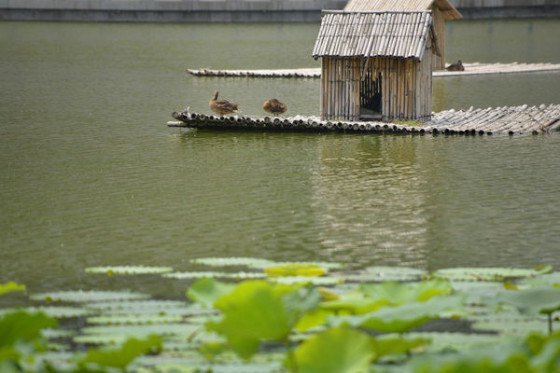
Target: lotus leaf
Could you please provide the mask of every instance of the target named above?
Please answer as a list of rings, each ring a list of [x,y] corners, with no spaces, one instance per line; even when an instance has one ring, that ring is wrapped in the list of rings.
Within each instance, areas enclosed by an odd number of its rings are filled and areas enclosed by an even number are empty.
[[[77,291],[62,291],[58,292],[34,294],[29,297],[33,300],[52,302],[68,302],[83,303],[90,302],[113,301],[125,300],[142,299],[146,299],[150,296],[146,294],[128,292],[124,291],[123,292],[101,291],[85,291],[79,290]]]
[[[174,270],[170,267],[139,266],[103,266],[101,267],[94,267],[86,268],[85,271],[90,274],[105,274],[110,276],[115,275],[129,275],[152,274],[160,274],[173,271]]]
[[[112,315],[158,315],[162,316],[167,315],[188,315],[211,314],[216,312],[198,307],[190,306],[185,302],[181,301],[163,300],[131,300],[133,301],[109,302],[103,302],[87,303],[87,308],[98,312],[102,312],[105,316]]]
[[[90,364],[94,364],[100,367],[113,367],[121,369],[125,369],[129,365],[132,360],[141,355],[151,352],[157,352],[161,351],[162,345],[161,337],[157,335],[151,335],[142,340],[134,338],[128,339],[119,349],[104,350],[90,349],[85,357],[79,360],[79,364],[83,366]]]
[[[501,282],[509,278],[521,278],[532,277],[548,273],[552,271],[552,267],[548,266],[544,266],[533,269],[503,268],[452,268],[436,270],[433,274],[433,278],[440,278],[458,281],[488,281]]]
[[[431,343],[425,347],[426,352],[437,353],[444,351],[452,352],[453,351],[469,350],[477,347],[486,348],[488,347],[504,341],[504,338],[496,334],[467,334],[452,332],[412,332],[407,334],[408,338],[414,339],[417,338],[429,339]]]
[[[217,281],[213,279],[206,278],[197,281],[189,288],[187,292],[187,296],[201,305],[205,307],[212,307],[217,299],[233,291],[236,285],[223,283]]]
[[[271,284],[265,281],[248,281],[240,284],[231,292],[221,297],[213,305],[223,313],[223,319],[218,322],[211,322],[207,324],[208,329],[223,334],[236,352],[243,358],[249,358],[256,352],[261,341],[284,341],[292,329],[305,312],[313,310],[318,304],[320,297],[314,289],[306,288],[300,286],[278,285]]]
[[[397,281],[401,282],[408,281],[417,281],[428,277],[429,273],[424,270],[406,267],[373,266],[365,268],[365,272],[358,275],[350,275],[350,279],[359,281],[374,282]]]
[[[42,313],[30,313],[23,311],[16,311],[3,315],[0,319],[0,352],[4,348],[12,346],[18,341],[32,341],[41,337],[41,330],[58,326],[56,319],[50,317]]]
[[[222,278],[240,280],[251,279],[255,279],[266,278],[265,273],[247,272],[228,273],[224,272],[215,272],[206,271],[202,272],[179,272],[167,273],[162,276],[167,278],[182,279],[190,279],[213,278]]]
[[[386,300],[388,305],[394,306],[403,304],[409,302],[416,301],[423,302],[435,296],[450,294],[453,290],[448,281],[435,280],[437,281],[430,281],[411,283],[386,282],[379,284],[363,284],[358,288],[370,298],[375,301]]]
[[[503,335],[526,335],[531,332],[536,332],[545,333],[548,329],[547,322],[546,320],[526,319],[517,319],[513,318],[509,319],[502,318],[502,319],[495,318],[495,319],[482,320],[474,322],[472,325],[473,330],[480,331],[496,331]]]
[[[322,302],[320,306],[322,309],[331,311],[337,314],[356,315],[368,313],[390,304],[389,300],[385,298],[375,300],[369,297],[364,293],[356,289],[339,295],[338,299],[335,300]]]
[[[304,332],[317,327],[326,324],[327,318],[333,314],[334,312],[322,309],[318,309],[311,312],[306,312],[303,316],[298,322],[295,327],[299,332]]]
[[[224,258],[212,257],[214,258],[202,258],[192,259],[190,263],[198,264],[202,264],[210,266],[216,266],[220,267],[231,266],[247,266],[255,268],[261,268],[261,266],[274,265],[275,262],[268,260],[264,259],[252,258],[234,257]]]
[[[289,276],[285,277],[272,277],[268,279],[268,281],[280,284],[311,284],[321,286],[337,285],[342,283],[344,281],[340,278],[332,277],[320,277],[298,276]]]
[[[42,329],[41,331],[41,335],[46,338],[49,339],[69,338],[72,337],[76,335],[76,331],[75,330],[63,329]]]
[[[37,350],[44,350],[46,344],[41,333],[43,329],[57,327],[57,320],[49,317],[42,313],[29,313],[22,311],[16,311],[0,317],[0,369],[3,370],[8,366],[12,366],[16,365],[24,350],[27,355]],[[13,371],[18,373],[19,369]]]
[[[344,324],[348,324],[380,332],[395,333],[401,333],[409,331],[436,317],[442,312],[447,309],[459,308],[463,297],[455,296],[447,296],[443,297],[436,297],[424,302],[415,302],[409,303],[396,307],[384,307],[378,310],[365,315],[337,317],[330,318],[335,325]]]
[[[92,314],[92,311],[83,308],[69,307],[60,307],[52,306],[50,307],[30,307],[20,310],[30,313],[43,313],[50,317],[54,317],[60,319],[79,317],[83,317]],[[0,310],[0,315],[10,312],[17,311],[14,309],[6,309],[4,310]]]
[[[187,337],[191,337],[194,333],[199,331],[200,327],[196,325],[185,324],[181,323],[176,323],[174,324],[130,325],[102,326],[95,326],[83,328],[82,331],[85,335],[117,335],[133,337],[145,337],[151,334],[164,335],[179,335]]]
[[[26,289],[25,285],[18,284],[15,282],[11,281],[9,282],[4,284],[0,284],[0,296],[6,293],[10,292],[21,291],[25,291]]]
[[[527,337],[525,342],[529,349],[532,356],[531,355],[532,364],[536,371],[543,372],[558,372],[560,365],[560,332],[556,332],[546,337],[538,334],[531,334]]]
[[[353,373],[368,372],[370,364],[376,357],[373,338],[360,331],[344,327],[330,329],[324,332],[315,335],[302,343],[294,352],[292,358],[286,360],[286,364],[292,372],[305,373]]]
[[[183,317],[179,315],[159,315],[118,315],[106,316],[88,317],[87,322],[91,324],[121,325],[153,324],[177,323],[182,321]]]
[[[546,314],[550,314],[555,311],[560,310],[560,288],[552,288],[543,287],[539,288],[532,288],[520,291],[512,290],[504,291],[498,294],[496,298],[497,301],[511,304],[518,308],[521,313],[528,314],[534,314],[539,313]]]
[[[528,278],[521,282],[520,282],[519,286],[524,287],[538,287],[551,286],[555,288],[560,288],[560,272],[553,272],[548,274],[542,275],[535,278]]]
[[[307,262],[294,261],[290,262],[270,262],[260,266],[255,265],[251,265],[251,267],[256,268],[265,269],[269,267],[280,266],[294,265],[309,266],[315,266],[330,270],[343,268],[343,265],[341,263],[331,262],[320,262],[322,261],[314,262]]]
[[[262,269],[269,277],[297,276],[314,277],[318,277],[326,274],[328,271],[327,269],[314,264],[296,263],[289,263],[281,265],[276,266],[272,266]]]
[[[376,359],[388,355],[408,353],[411,350],[424,345],[428,344],[432,341],[427,338],[404,338],[400,336],[390,335],[383,335],[378,337],[374,340],[376,356]]]

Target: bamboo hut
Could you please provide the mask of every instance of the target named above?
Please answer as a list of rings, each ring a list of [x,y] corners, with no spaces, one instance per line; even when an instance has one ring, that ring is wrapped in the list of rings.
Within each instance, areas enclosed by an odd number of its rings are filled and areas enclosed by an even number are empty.
[[[373,11],[377,12],[384,11],[423,11],[428,10],[432,12],[433,25],[440,54],[439,56],[433,56],[432,61],[433,70],[441,70],[445,68],[445,21],[458,20],[462,18],[461,14],[453,5],[449,0],[349,0],[344,10],[347,11]]]
[[[404,12],[359,12],[323,11],[320,30],[313,52],[314,59],[321,58],[321,116],[323,120],[380,120],[384,121],[403,120],[425,121],[431,117],[432,76],[432,53],[438,54],[430,11]]]

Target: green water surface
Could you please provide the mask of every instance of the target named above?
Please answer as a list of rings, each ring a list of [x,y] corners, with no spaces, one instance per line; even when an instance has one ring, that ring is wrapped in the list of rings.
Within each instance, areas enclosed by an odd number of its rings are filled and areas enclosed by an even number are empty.
[[[278,260],[342,261],[356,268],[368,265],[410,266],[430,270],[459,266],[511,266],[529,268],[544,263],[560,268],[560,136],[425,137],[364,135],[200,131],[193,133],[165,127],[172,111],[184,109],[209,114],[208,101],[216,88],[226,98],[239,103],[244,115],[265,115],[261,107],[264,100],[274,96],[289,104],[289,115],[318,115],[319,79],[266,79],[198,78],[185,74],[186,68],[248,69],[318,67],[320,63],[310,57],[320,24],[168,24],[42,23],[2,22],[0,28],[0,282],[13,280],[26,284],[30,291],[107,287],[99,277],[86,277],[84,267],[108,265],[162,265],[188,271],[191,258],[214,256],[250,256]],[[560,23],[554,20],[518,20],[514,21],[463,21],[448,25],[448,60],[470,62],[560,62]],[[560,72],[434,79],[434,110],[511,105],[560,103]],[[130,284],[164,295],[184,293],[184,287],[173,289],[164,281],[147,281]]]

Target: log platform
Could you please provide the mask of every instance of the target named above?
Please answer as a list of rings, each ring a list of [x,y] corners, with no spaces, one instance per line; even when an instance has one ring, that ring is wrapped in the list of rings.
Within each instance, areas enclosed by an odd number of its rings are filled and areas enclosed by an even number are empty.
[[[560,71],[560,64],[542,63],[530,63],[495,63],[491,64],[477,63],[464,63],[465,71],[435,71],[432,73],[433,77],[448,77],[497,74],[526,73],[553,71]],[[320,68],[299,68],[301,69],[261,70],[223,70],[201,69],[186,69],[188,73],[195,76],[218,77],[247,77],[270,78],[320,78]]]
[[[395,123],[371,122],[322,121],[315,117],[308,117],[298,116],[286,118],[235,116],[219,117],[211,115],[192,113],[188,110],[173,113],[174,121],[167,122],[167,127],[181,127],[207,129],[236,130],[287,131],[375,133],[390,134],[433,134],[459,135],[528,134],[539,134],[560,131],[560,104],[554,105],[503,107],[482,109],[450,110],[432,114],[432,119],[422,124],[415,125]]]

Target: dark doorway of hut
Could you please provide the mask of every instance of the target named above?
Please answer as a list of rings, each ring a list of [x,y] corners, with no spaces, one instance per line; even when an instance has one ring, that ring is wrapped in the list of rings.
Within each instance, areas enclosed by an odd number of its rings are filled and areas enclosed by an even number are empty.
[[[365,72],[365,77],[361,80],[360,93],[360,120],[369,121],[382,121],[382,76],[379,72],[377,76],[374,76],[371,70]]]

